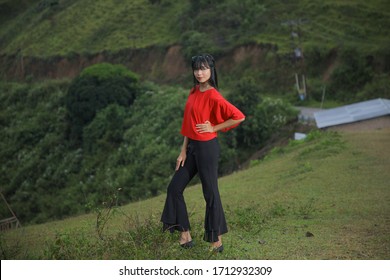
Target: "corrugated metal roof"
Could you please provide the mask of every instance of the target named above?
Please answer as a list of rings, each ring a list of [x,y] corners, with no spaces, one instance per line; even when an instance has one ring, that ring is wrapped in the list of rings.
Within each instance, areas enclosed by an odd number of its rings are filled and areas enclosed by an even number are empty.
[[[325,110],[314,113],[314,117],[318,128],[322,128],[332,126],[349,123],[360,121],[383,116],[390,115],[390,100],[378,98],[380,99],[373,99],[375,100],[366,101],[344,106],[332,109]]]

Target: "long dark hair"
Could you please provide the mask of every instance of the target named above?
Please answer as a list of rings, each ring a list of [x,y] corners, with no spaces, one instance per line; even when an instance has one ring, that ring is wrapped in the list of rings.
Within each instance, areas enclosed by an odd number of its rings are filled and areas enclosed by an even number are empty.
[[[209,80],[208,81],[211,86],[217,89],[218,89],[218,82],[217,73],[215,65],[215,61],[212,55],[208,54],[203,54],[201,55],[197,55],[192,57],[192,71],[197,70],[202,68],[203,67],[209,68],[211,72],[211,75]],[[196,87],[199,83],[194,74],[193,73],[193,78],[194,86],[193,91]]]

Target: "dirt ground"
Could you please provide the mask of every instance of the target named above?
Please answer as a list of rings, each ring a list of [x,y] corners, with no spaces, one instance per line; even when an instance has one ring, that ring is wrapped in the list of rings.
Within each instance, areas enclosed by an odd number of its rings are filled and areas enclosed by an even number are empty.
[[[385,117],[381,117],[362,121],[346,124],[326,128],[326,130],[337,131],[368,131],[373,130],[390,129],[390,116],[383,116]]]

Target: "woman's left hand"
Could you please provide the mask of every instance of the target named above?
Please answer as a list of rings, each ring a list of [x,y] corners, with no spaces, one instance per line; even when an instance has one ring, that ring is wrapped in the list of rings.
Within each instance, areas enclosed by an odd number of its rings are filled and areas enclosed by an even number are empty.
[[[200,124],[196,124],[196,131],[199,133],[212,133],[214,132],[214,128],[210,122],[208,121],[204,122],[206,123]]]

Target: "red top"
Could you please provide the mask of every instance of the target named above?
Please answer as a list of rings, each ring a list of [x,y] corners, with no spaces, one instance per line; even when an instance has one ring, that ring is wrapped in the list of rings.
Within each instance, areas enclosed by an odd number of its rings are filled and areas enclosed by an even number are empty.
[[[189,94],[185,108],[181,132],[182,135],[194,140],[203,141],[207,141],[217,137],[217,132],[209,133],[198,133],[196,130],[196,124],[201,124],[209,121],[213,126],[224,122],[229,119],[237,120],[245,118],[245,115],[238,109],[230,103],[214,88],[209,89],[204,92],[201,92],[198,86]],[[230,127],[223,129],[224,133],[225,132],[239,125],[237,124]]]

